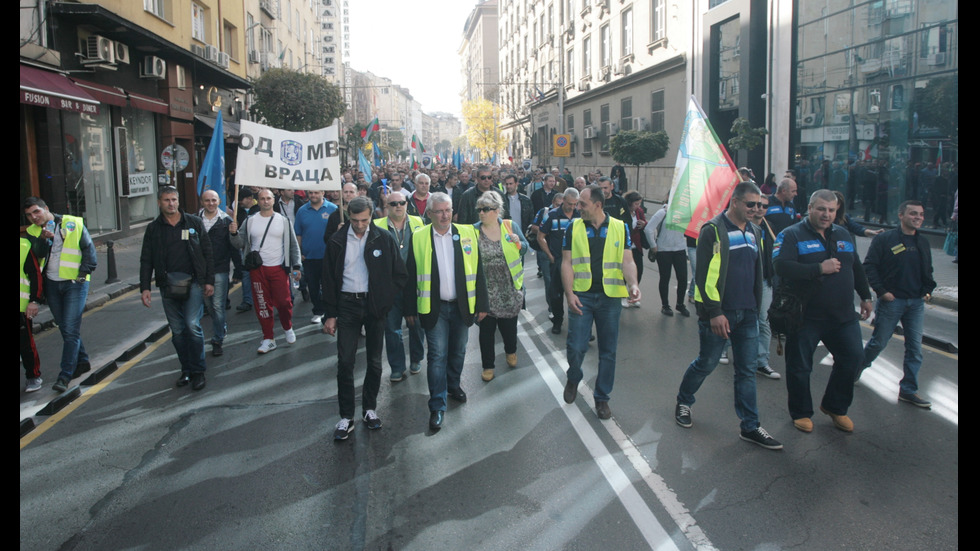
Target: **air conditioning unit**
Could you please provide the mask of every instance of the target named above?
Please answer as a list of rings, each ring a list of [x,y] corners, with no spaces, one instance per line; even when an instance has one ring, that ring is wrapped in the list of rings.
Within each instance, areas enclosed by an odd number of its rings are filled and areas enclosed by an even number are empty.
[[[537,55],[537,49],[532,49],[530,53],[530,57],[533,59],[536,59]]]
[[[607,81],[610,79],[611,73],[611,66],[605,66],[600,69],[599,76],[598,80]]]
[[[250,50],[248,54],[248,62],[251,63],[259,63],[259,56],[258,51],[254,50]]]
[[[613,122],[605,122],[604,125],[604,132],[606,136],[614,136],[618,131],[618,126]]]
[[[205,46],[205,59],[214,63],[218,63],[218,56],[220,52],[216,46],[210,45]]]
[[[166,62],[164,59],[154,56],[145,56],[142,69],[140,73],[140,78],[159,79],[164,79],[166,76]]]
[[[190,49],[192,53],[197,56],[202,58],[207,59],[207,53],[206,49],[202,46],[195,44],[191,44]]]
[[[624,73],[625,63],[620,62],[620,63],[615,64],[613,67],[613,74],[618,75],[623,75]]]
[[[226,69],[229,67],[230,59],[230,55],[223,52],[219,52],[217,58],[217,64],[221,67]]]
[[[930,54],[926,59],[927,65],[937,66],[941,66],[946,64],[946,52],[940,52],[938,53]]]
[[[844,114],[846,115],[836,115],[834,118],[836,123],[844,124],[849,123],[851,119],[850,115]]]
[[[594,127],[592,126],[585,126],[583,130],[583,133],[584,139],[593,139],[595,136]]]
[[[811,127],[816,126],[817,122],[817,116],[811,113],[803,116],[800,123],[800,127]]]
[[[588,82],[584,81],[580,81],[577,86],[577,90],[581,92],[587,91],[590,90],[590,85]]]
[[[571,42],[574,38],[575,31],[573,26],[569,26],[565,32],[565,38],[566,42]]]
[[[113,42],[114,47],[114,51],[115,61],[120,63],[130,64],[130,56],[129,49],[127,45],[117,41]]]
[[[554,39],[554,35],[553,33],[549,33],[547,39],[547,43],[552,43]]]
[[[86,58],[85,62],[98,63],[115,63],[115,49],[112,40],[98,35],[92,35],[87,38],[86,49]]]
[[[643,131],[647,130],[647,123],[645,119],[641,117],[633,117],[631,123],[632,121],[632,130],[637,131]]]

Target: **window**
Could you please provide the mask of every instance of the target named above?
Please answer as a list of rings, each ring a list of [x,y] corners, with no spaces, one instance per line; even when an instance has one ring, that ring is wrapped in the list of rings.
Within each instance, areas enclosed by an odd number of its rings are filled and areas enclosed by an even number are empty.
[[[633,27],[632,8],[623,11],[621,15],[621,39],[622,41],[620,54],[623,58],[633,54]]]
[[[608,24],[601,27],[600,33],[601,41],[601,61],[602,67],[608,67],[612,65],[611,58],[612,54],[611,43],[611,35],[609,26]]]
[[[186,71],[185,67],[181,65],[176,65],[176,73],[177,85],[178,89],[183,90],[187,88],[187,84]]]
[[[621,101],[621,115],[620,130],[640,130],[636,128],[632,128],[632,98],[623,98]]]
[[[586,109],[583,113],[583,128],[588,128],[592,126],[591,109]],[[583,139],[583,153],[587,155],[592,155],[592,139]]]
[[[245,35],[246,34],[245,41],[246,39],[246,50],[250,52],[255,50],[254,41],[253,29],[255,25],[254,18],[251,14],[247,14],[246,25],[247,23]]]
[[[574,83],[574,49],[569,49],[566,53],[566,79],[565,79],[567,83]]]
[[[192,2],[191,5],[191,12],[192,38],[208,44],[206,32],[207,27],[206,20],[207,10],[201,6]]]
[[[658,90],[651,93],[651,108],[650,131],[656,132],[664,129],[664,117],[665,105],[664,90]]]
[[[238,43],[237,38],[237,28],[228,21],[224,21],[223,30],[224,53],[228,54],[231,59],[238,59],[238,53],[235,49]]]
[[[600,106],[600,127],[602,131],[600,139],[600,152],[608,152],[610,135],[607,129],[610,116],[609,104],[604,104]]]
[[[160,18],[168,21],[172,19],[172,9],[171,0],[143,0],[144,10],[150,12]]]
[[[652,10],[653,19],[651,27],[651,41],[656,42],[665,38],[665,0],[652,0]]]
[[[583,78],[588,78],[591,74],[591,36],[586,36],[583,41],[583,56],[582,61],[583,69],[582,67]]]
[[[567,122],[566,125],[565,133],[570,135],[574,135],[574,115],[569,113],[566,117]],[[570,140],[570,156],[574,156],[575,148],[575,140]]]

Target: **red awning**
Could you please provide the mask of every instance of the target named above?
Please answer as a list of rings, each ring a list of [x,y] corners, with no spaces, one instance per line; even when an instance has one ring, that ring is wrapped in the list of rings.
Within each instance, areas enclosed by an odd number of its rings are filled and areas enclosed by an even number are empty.
[[[165,115],[169,113],[169,105],[161,99],[146,96],[129,91],[127,91],[131,105],[133,107],[150,111]]]
[[[72,81],[86,92],[96,99],[105,104],[114,105],[122,107],[127,105],[127,99],[125,91],[118,87],[110,86],[86,81],[81,79],[71,78]]]
[[[65,76],[60,74],[20,64],[20,102],[26,104],[84,113],[99,114],[99,102],[84,90]]]

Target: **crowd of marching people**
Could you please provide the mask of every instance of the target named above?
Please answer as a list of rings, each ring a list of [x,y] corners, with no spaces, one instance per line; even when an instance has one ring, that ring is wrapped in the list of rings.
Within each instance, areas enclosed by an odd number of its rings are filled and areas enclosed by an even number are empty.
[[[156,193],[161,214],[146,227],[140,261],[140,288],[144,305],[150,306],[153,283],[158,286],[180,365],[176,386],[202,390],[206,385],[206,346],[202,318],[207,314],[212,358],[223,355],[230,287],[240,281],[244,290],[237,312],[254,311],[262,334],[255,353],[264,355],[296,342],[294,303],[300,298],[312,304],[311,322],[336,339],[339,416],[333,438],[345,441],[355,427],[356,403],[354,373],[359,341],[365,344],[367,367],[361,393],[361,419],[370,431],[383,427],[377,403],[386,361],[391,385],[426,371],[430,430],[444,426],[448,400],[468,401],[461,384],[470,326],[477,324],[482,382],[493,382],[498,364],[495,346],[499,335],[508,369],[519,366],[517,334],[529,280],[542,279],[553,335],[566,331],[567,374],[563,397],[569,405],[577,399],[586,352],[593,341],[598,349],[597,377],[592,391],[598,418],[610,419],[621,309],[640,307],[644,258],[658,266],[661,315],[698,318],[699,352],[679,379],[674,418],[680,427],[692,428],[695,393],[718,364],[734,363],[734,396],[742,439],[769,449],[783,448],[761,425],[756,404],[756,376],[782,378],[769,364],[770,338],[784,334],[789,412],[795,428],[806,433],[814,430],[810,378],[815,348],[821,340],[834,356],[834,369],[818,407],[840,431],[855,430],[847,413],[856,379],[885,346],[897,322],[905,327],[905,374],[898,399],[926,409],[931,404],[918,393],[917,374],[921,365],[922,309],[934,287],[929,245],[918,232],[925,213],[919,200],[900,204],[896,230],[868,230],[846,218],[844,196],[829,189],[814,190],[801,206],[792,172],[758,186],[751,171],[743,168],[726,209],[702,225],[697,240],[667,223],[668,203],[649,213],[639,192],[630,188],[621,166],[604,177],[599,170],[577,177],[566,171],[514,167],[437,165],[424,170],[393,162],[367,175],[355,169],[343,171],[340,191],[273,190],[230,179],[227,210],[220,209],[218,193],[205,191],[197,214],[180,211],[178,189],[164,186]],[[21,249],[22,354],[33,349],[23,327],[46,295],[66,343],[56,391],[89,363],[77,330],[89,274],[95,269],[91,240],[80,218],[52,215],[42,200],[32,197],[23,206],[31,224]],[[863,346],[858,321],[869,317],[874,307],[879,321],[870,342]],[[874,237],[866,259],[859,259],[852,235]],[[40,377],[27,357],[28,391],[40,389]],[[859,313],[852,307],[855,291],[862,300]]]

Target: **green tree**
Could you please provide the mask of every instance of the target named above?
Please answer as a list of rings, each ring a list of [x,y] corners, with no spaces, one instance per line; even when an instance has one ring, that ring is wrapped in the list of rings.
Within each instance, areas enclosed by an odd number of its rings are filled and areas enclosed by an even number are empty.
[[[322,76],[311,73],[305,73],[283,68],[268,70],[254,82],[256,101],[251,109],[263,123],[276,128],[291,131],[312,131],[332,125],[347,109],[339,88],[328,81]]]
[[[636,179],[638,183],[640,165],[657,161],[665,156],[669,147],[669,136],[662,130],[657,132],[630,130],[617,133],[610,141],[609,147],[613,158],[619,164],[636,166],[637,174]]]
[[[943,135],[954,139],[958,139],[958,86],[956,75],[929,79],[925,87],[916,88],[911,110],[919,115],[918,122],[920,128],[935,128]]]
[[[752,128],[747,118],[739,117],[734,120],[730,131],[733,136],[728,141],[728,147],[734,151],[742,150],[749,151],[763,144],[763,138],[769,133],[764,127]]]

